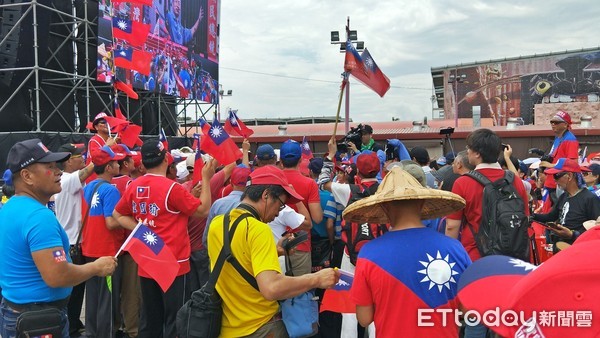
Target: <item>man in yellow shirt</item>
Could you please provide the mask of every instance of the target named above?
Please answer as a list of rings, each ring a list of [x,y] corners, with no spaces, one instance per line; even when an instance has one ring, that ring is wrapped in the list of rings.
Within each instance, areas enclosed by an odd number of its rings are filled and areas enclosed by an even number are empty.
[[[223,301],[223,316],[221,332],[222,337],[263,337],[270,335],[277,337],[287,337],[287,332],[283,323],[277,300],[292,298],[313,288],[329,288],[335,285],[340,274],[332,269],[324,269],[316,273],[293,277],[282,275],[279,264],[277,249],[273,242],[273,237],[270,227],[266,224],[275,218],[288,201],[296,203],[302,199],[290,186],[281,169],[270,165],[256,169],[250,176],[250,182],[241,198],[241,204],[230,213],[229,227],[244,213],[252,215],[240,223],[231,239],[231,250],[233,255],[243,268],[255,278],[260,291],[249,284],[231,264],[225,264],[215,287]],[[218,215],[211,223],[208,235],[208,251],[212,270],[223,245],[223,227],[224,215]]]

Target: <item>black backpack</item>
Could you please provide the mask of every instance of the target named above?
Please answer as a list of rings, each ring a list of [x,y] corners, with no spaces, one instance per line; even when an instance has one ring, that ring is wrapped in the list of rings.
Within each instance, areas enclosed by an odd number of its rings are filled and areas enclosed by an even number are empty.
[[[514,172],[506,171],[503,178],[493,182],[479,172],[473,170],[466,174],[484,186],[483,194],[481,222],[479,232],[475,232],[471,224],[466,222],[474,236],[479,251],[482,256],[495,255],[504,255],[514,257],[526,261],[530,261],[530,252],[528,232],[529,221],[525,212],[527,204],[518,193],[513,184],[515,177]]]
[[[358,254],[363,245],[369,241],[382,235],[388,231],[388,227],[386,224],[368,223],[346,222],[344,221],[342,228],[342,239],[346,244],[350,260],[353,265],[356,265]],[[359,185],[350,185],[351,191],[350,204],[356,201],[369,196],[375,193],[379,185],[378,182],[368,187]]]

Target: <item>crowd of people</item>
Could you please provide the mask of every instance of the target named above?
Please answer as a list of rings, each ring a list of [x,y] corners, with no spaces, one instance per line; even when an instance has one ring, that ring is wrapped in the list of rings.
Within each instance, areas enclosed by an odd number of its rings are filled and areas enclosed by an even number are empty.
[[[287,139],[278,150],[264,143],[251,155],[249,139],[242,142],[242,159],[222,166],[206,154],[197,154],[188,147],[171,150],[157,138],[145,141],[139,149],[131,150],[109,133],[106,119],[100,114],[91,122],[95,134],[87,145],[65,144],[52,153],[37,138],[19,142],[11,148],[4,177],[6,189],[15,193],[0,209],[0,249],[6,256],[0,263],[0,337],[15,337],[17,320],[22,313],[49,308],[59,312],[61,337],[177,337],[176,314],[192,294],[206,283],[224,247],[230,246],[232,256],[221,270],[215,286],[222,300],[221,337],[288,337],[279,302],[314,289],[322,307],[339,284],[341,272],[354,276],[350,291],[345,297],[355,306],[351,312],[321,308],[317,337],[489,337],[494,331],[507,337],[505,327],[470,321],[471,315],[460,316],[460,322],[446,320],[448,311],[479,310],[471,301],[472,283],[461,280],[461,275],[479,276],[478,292],[498,293],[493,284],[484,279],[480,264],[471,264],[490,257],[489,249],[481,246],[483,236],[492,239],[481,219],[491,222],[485,197],[493,185],[480,183],[473,175],[478,174],[497,184],[504,179],[511,186],[509,198],[520,201],[518,213],[526,216],[526,221],[511,219],[510,227],[525,229],[527,257],[500,251],[533,275],[542,273],[553,257],[576,251],[567,247],[594,237],[592,229],[600,215],[600,152],[580,159],[579,145],[571,130],[569,113],[560,111],[550,120],[556,138],[550,151],[539,158],[518,160],[494,131],[483,128],[474,131],[466,138],[466,149],[432,160],[426,147],[406,149],[400,140],[388,140],[386,147],[374,141],[372,127],[362,125],[360,144],[351,143],[341,154],[334,136],[328,141],[328,152],[321,157],[307,158],[300,142]],[[170,248],[178,263],[176,278],[166,290],[126,252],[116,254],[141,220]],[[562,327],[561,334],[591,336],[599,330],[590,317],[591,327]],[[537,325],[538,337],[552,337],[553,328]],[[203,160],[201,175],[194,175],[196,157]],[[526,324],[516,326],[510,336],[520,337]],[[420,313],[429,309],[426,326]],[[557,302],[572,295],[555,295]],[[85,297],[84,324],[80,319]],[[566,310],[594,310],[598,308],[570,308]],[[291,249],[285,244],[300,238]],[[490,269],[491,274],[505,271]]]

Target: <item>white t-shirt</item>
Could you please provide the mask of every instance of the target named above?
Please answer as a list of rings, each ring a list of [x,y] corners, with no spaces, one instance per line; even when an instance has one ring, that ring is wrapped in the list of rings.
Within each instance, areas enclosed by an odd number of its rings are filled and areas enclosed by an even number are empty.
[[[272,221],[268,223],[273,233],[275,242],[276,243],[281,239],[282,235],[286,230],[286,227],[293,229],[297,228],[303,223],[305,219],[304,215],[298,213],[293,209],[286,205],[284,209],[280,211],[277,217]]]
[[[62,191],[54,196],[55,198],[55,207],[56,217],[66,232],[69,239],[69,243],[72,245],[76,243],[82,218],[82,184],[79,178],[79,170],[72,173],[64,173],[61,177],[61,185]]]

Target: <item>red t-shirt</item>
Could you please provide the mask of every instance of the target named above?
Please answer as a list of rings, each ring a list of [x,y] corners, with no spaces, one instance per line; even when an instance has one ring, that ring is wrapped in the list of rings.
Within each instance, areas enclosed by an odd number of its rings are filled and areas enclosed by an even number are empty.
[[[466,200],[466,204],[465,208],[458,211],[447,216],[448,219],[457,220],[462,220],[464,215],[467,222],[472,226],[474,231],[478,233],[482,212],[483,186],[470,177],[463,175],[456,180],[453,186],[452,192],[458,194]],[[467,224],[463,224],[461,231],[461,242],[465,248],[473,262],[482,257],[477,248],[475,240],[472,232]],[[476,170],[493,182],[504,176],[504,170],[500,169],[486,168]],[[529,214],[527,206],[528,199],[522,182],[516,175],[513,184],[517,191],[525,202],[525,214]]]
[[[199,251],[204,248],[202,241],[204,232],[206,225],[206,218],[199,219],[190,217],[188,221],[188,232],[190,240],[191,248],[191,252]],[[224,173],[222,170],[216,173],[215,173],[210,182],[211,190],[211,199],[212,203],[218,199],[222,187],[224,183]],[[183,187],[189,192],[193,189],[193,182],[191,180],[184,183]]]
[[[99,179],[93,181],[85,187],[83,191],[82,216],[82,223],[85,218],[87,223],[83,226],[81,240],[82,252],[84,256],[96,258],[104,256],[114,256],[124,241],[123,228],[109,230],[106,225],[106,218],[111,217],[115,207],[119,200],[120,195],[116,188],[111,184],[105,183],[99,186],[95,193],[94,192],[96,186],[102,182],[107,182]]]
[[[310,203],[316,203],[320,206],[319,188],[314,180],[304,176],[297,169],[283,169],[288,181],[294,188],[297,193],[305,199],[302,202],[307,209]],[[308,235],[309,235],[308,240],[298,245],[296,250],[306,252],[311,252],[311,235],[309,230]],[[294,204],[287,204],[296,211],[298,211]]]
[[[120,196],[122,196],[126,190],[126,189],[132,181],[131,177],[130,177],[126,175],[120,175],[122,176],[117,176],[112,178],[111,184],[116,187],[119,192]],[[124,229],[124,236],[123,240],[124,240],[130,235],[131,231],[132,230]]]
[[[151,174],[147,174],[133,181],[126,190],[115,209],[120,214],[133,217],[138,220],[146,220],[148,225],[164,242],[170,248],[180,265],[178,275],[183,275],[190,271],[189,257],[190,253],[190,244],[187,226],[189,216],[193,214],[202,202],[186,191],[182,185],[163,176]],[[140,277],[152,278],[140,266],[139,273]]]

